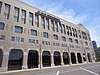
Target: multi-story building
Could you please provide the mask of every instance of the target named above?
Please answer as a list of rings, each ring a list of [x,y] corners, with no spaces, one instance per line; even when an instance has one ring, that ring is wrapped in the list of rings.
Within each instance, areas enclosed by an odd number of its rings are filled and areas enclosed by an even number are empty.
[[[48,13],[19,1],[20,0],[0,0],[0,71],[17,70],[19,70],[23,68],[27,69],[38,68],[50,67],[61,66],[77,64],[82,64],[92,62],[95,60],[95,54],[94,52],[92,43],[90,38],[89,31],[81,24],[76,25],[70,22],[64,20]]]
[[[92,41],[93,47],[95,50],[97,47],[96,41]]]
[[[95,48],[94,52],[95,51],[96,60],[97,59],[99,59],[100,61],[100,47],[96,47],[98,48]]]

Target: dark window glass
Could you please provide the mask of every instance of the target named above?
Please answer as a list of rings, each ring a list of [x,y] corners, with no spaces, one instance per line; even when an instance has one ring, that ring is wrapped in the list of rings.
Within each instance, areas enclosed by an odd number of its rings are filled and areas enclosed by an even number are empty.
[[[45,29],[45,21],[44,17],[41,17],[41,23],[43,28]]]
[[[53,35],[55,40],[58,40],[58,35],[54,35],[56,34]]]
[[[57,33],[58,31],[58,24],[59,23],[55,22],[56,30]]]
[[[35,43],[35,41],[36,40],[32,39],[32,43]]]
[[[31,43],[31,39],[29,39],[29,43]]]
[[[24,42],[24,38],[21,38],[21,42]]]
[[[15,32],[18,33],[22,34],[23,32],[23,28],[19,26],[15,26]]]
[[[29,25],[32,25],[33,27],[33,13],[29,12]]]
[[[54,22],[55,21],[51,20],[51,25],[52,31],[55,31]]]
[[[75,43],[79,44],[78,43],[78,40],[76,39],[75,38]]]
[[[15,7],[14,8],[14,21],[18,22],[19,18],[19,8]]]
[[[48,38],[49,38],[48,33],[47,32],[43,32],[43,37]]]
[[[22,9],[21,13],[22,11],[21,18],[21,23],[25,24],[26,22],[26,11]]]
[[[31,35],[37,36],[37,30],[31,29]]]
[[[15,41],[15,37],[12,36],[11,39],[11,41]]]
[[[49,30],[50,29],[49,26],[49,19],[46,18],[46,29]]]
[[[1,22],[0,23],[0,30],[4,30],[4,28],[5,24]]]
[[[1,35],[0,40],[5,40],[5,35]]]
[[[62,36],[62,41],[66,41],[66,37]]]
[[[69,42],[73,42],[72,38],[69,38]]]
[[[9,4],[5,4],[5,8],[4,15],[4,19],[9,19],[10,9],[10,5]]]
[[[39,44],[39,40],[36,40],[36,44]]]
[[[16,37],[16,42],[20,42],[20,37]]]
[[[9,54],[8,66],[8,70],[17,70],[22,69],[23,61],[23,54],[22,50],[18,49],[12,49]]]
[[[39,16],[35,14],[35,24],[38,28],[39,26]]]

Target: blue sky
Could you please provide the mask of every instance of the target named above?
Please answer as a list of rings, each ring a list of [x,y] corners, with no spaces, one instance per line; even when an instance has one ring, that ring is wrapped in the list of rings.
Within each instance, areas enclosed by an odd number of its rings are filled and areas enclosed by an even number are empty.
[[[28,4],[38,8],[44,11],[48,12],[64,19],[68,21],[72,22],[76,24],[80,23],[85,24],[83,25],[89,29],[92,40],[95,40],[96,41],[98,46],[100,47],[100,0],[20,0]]]

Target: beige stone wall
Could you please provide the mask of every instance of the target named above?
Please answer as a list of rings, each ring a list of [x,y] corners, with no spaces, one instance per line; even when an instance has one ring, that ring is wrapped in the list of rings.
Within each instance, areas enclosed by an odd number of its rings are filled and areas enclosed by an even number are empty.
[[[53,32],[51,29],[51,24],[50,26],[50,30],[43,29],[41,26],[41,18],[39,15],[39,27],[36,27],[35,24],[35,16],[34,18],[34,22],[33,20],[34,26],[30,26],[28,22],[29,20],[29,14],[27,13],[32,12],[33,12],[34,15],[37,10],[42,11],[40,10],[25,4],[17,0],[0,0],[3,4],[0,16],[0,22],[6,23],[5,24],[5,28],[4,30],[0,30],[0,35],[5,35],[5,40],[3,41],[0,40],[0,47],[3,51],[3,60],[2,67],[0,67],[0,71],[6,71],[8,66],[9,53],[11,50],[12,49],[21,49],[23,52],[24,53],[23,66],[27,68],[27,61],[28,51],[31,50],[36,50],[40,53],[38,54],[41,55],[43,51],[50,51],[51,53],[52,63],[53,67],[54,65],[53,55],[54,51],[59,51],[61,54],[61,62],[63,65],[63,58],[62,56],[63,52],[74,52],[77,57],[76,53],[81,53],[82,58],[83,57],[83,53],[91,53],[92,59],[93,59],[92,53],[93,55],[94,53],[93,48],[90,44],[87,46],[88,45],[82,44],[76,44],[75,41],[72,43],[69,42],[68,38],[71,37],[74,41],[76,38],[76,37],[70,36],[63,34],[60,33],[60,29],[59,27],[59,32],[57,33],[58,32]],[[72,23],[66,21],[59,18],[60,19],[62,24],[68,25],[68,26],[76,28],[78,30],[85,31],[83,32],[89,33],[89,31],[83,26],[75,25]],[[4,3],[8,3],[7,4],[11,5],[10,15],[8,20],[6,20],[3,18],[4,10]],[[19,22],[17,22],[13,21],[14,10],[14,6],[19,7],[17,8],[21,8],[20,9]],[[24,39],[24,43],[21,43],[11,42],[11,36],[19,37],[23,37]],[[21,21],[21,9],[27,10],[26,11],[26,24],[22,24],[20,21]],[[20,34],[14,32],[15,29],[14,28],[16,25],[19,26],[23,27],[24,33]],[[29,38],[37,39],[39,40],[39,44],[29,44],[28,41]],[[29,31],[30,29],[34,29],[38,30],[38,36],[32,36]],[[81,48],[74,48],[62,47],[62,43],[64,44],[71,45],[78,46]],[[42,45],[42,40],[47,41],[51,42],[50,43],[50,46]],[[42,33],[44,32],[48,32],[49,36],[49,38],[44,38]],[[53,39],[53,34],[57,34],[59,36],[59,40],[57,40],[57,41]],[[91,41],[87,40],[83,40],[82,38],[77,38],[80,42],[81,39],[83,42],[88,41],[86,42],[91,43]],[[60,46],[53,46],[53,42],[61,43],[60,44]],[[65,36],[66,38],[66,42],[63,42],[61,38],[61,36]],[[89,50],[85,49],[85,47],[88,47],[89,48]],[[41,54],[40,51],[40,45],[41,47]],[[39,59],[39,65],[41,64]],[[54,16],[50,14],[49,14],[49,15]],[[84,61],[81,62],[85,63]],[[49,13],[45,13],[47,14]],[[78,65],[78,62],[77,63]]]

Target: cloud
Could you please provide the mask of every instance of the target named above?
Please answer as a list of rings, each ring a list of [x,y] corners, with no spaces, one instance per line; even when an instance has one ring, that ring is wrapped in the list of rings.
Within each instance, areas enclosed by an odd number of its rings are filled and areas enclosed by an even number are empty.
[[[76,24],[81,23],[83,23],[86,19],[87,21],[87,15],[79,15],[81,14],[76,15],[76,11],[75,13],[74,9],[67,9],[61,10],[65,7],[63,6],[55,5],[55,6],[48,8],[46,11],[59,17],[66,20]],[[61,5],[63,5],[62,3]]]
[[[96,15],[91,22],[88,28],[89,28],[92,40],[95,40],[96,41],[98,46],[100,47],[100,14],[95,13],[97,14]]]

